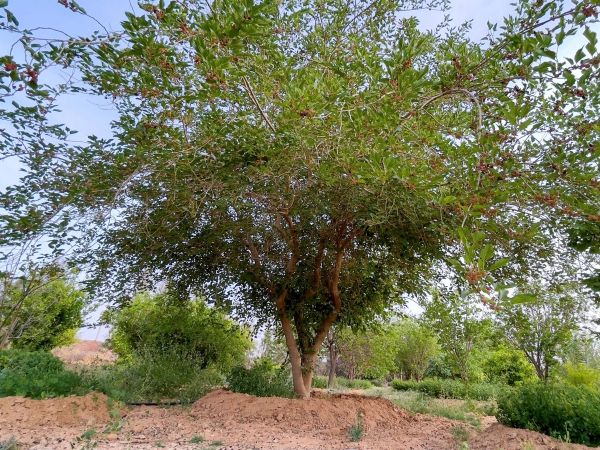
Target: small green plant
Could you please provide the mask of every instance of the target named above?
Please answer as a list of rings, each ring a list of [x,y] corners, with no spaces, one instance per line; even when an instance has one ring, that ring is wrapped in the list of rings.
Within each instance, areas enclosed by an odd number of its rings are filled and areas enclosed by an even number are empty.
[[[159,440],[154,443],[154,446],[159,447],[165,447],[165,443],[163,441]]]
[[[219,440],[214,440],[216,441],[212,441],[209,445],[211,446],[218,447],[224,445],[224,442]]]
[[[205,440],[203,436],[199,435],[194,435],[189,439],[189,443],[203,443]]]
[[[529,441],[523,441],[521,444],[521,450],[535,450],[535,448],[533,442],[528,440]]]
[[[73,450],[79,447],[79,450],[92,450],[97,446],[97,442],[90,440],[97,432],[93,429],[87,429],[81,436],[77,437],[75,443],[71,442],[70,445]],[[82,443],[81,447],[78,446]]]
[[[0,441],[0,450],[17,450],[21,447],[20,446],[18,442],[14,436],[12,436],[7,439],[8,440]]]
[[[460,426],[455,425],[451,428],[451,432],[454,441],[460,449],[461,444],[466,443],[467,439],[468,441],[469,434],[468,430]]]
[[[360,410],[357,410],[357,424],[351,424],[348,429],[349,440],[352,442],[356,442],[361,440],[364,430],[362,420],[362,414]]]

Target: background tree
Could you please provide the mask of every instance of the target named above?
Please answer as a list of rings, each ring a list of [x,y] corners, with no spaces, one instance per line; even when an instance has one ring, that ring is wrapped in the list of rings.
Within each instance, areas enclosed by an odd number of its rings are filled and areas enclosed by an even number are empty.
[[[396,364],[403,372],[419,381],[422,379],[426,369],[430,362],[439,352],[439,346],[434,332],[429,328],[411,319],[406,319],[394,325],[394,327],[398,341],[398,351],[396,355]]]
[[[398,339],[391,325],[384,325],[379,328],[358,332],[347,329],[336,330],[335,341],[343,367],[349,380],[357,378],[382,378],[395,370],[395,357],[398,351]]]
[[[486,340],[491,330],[491,320],[484,315],[485,311],[484,306],[478,301],[473,300],[473,296],[463,297],[451,291],[432,291],[432,299],[424,305],[423,319],[437,335],[439,344],[446,354],[449,362],[455,371],[464,381],[469,379],[469,364],[475,345]]]
[[[550,368],[558,362],[557,358],[563,346],[567,345],[574,331],[578,329],[580,324],[584,317],[589,301],[577,288],[577,284],[571,283],[559,284],[531,283],[524,291],[530,294],[529,301],[500,309],[497,316],[506,337],[514,346],[522,350],[535,368],[537,376],[543,380],[548,380]]]
[[[9,346],[31,350],[49,350],[57,346],[69,344],[74,341],[77,330],[82,326],[86,308],[89,304],[88,298],[84,292],[77,287],[73,279],[62,268],[53,266],[34,267],[23,275],[15,277],[5,274],[0,287],[0,349]]]
[[[128,15],[120,32],[54,42],[40,41],[8,14],[4,29],[21,34],[25,59],[7,54],[0,77],[3,98],[17,98],[15,109],[0,111],[10,125],[1,132],[1,157],[17,157],[26,169],[21,183],[4,191],[0,245],[11,246],[37,235],[49,235],[53,250],[61,252],[76,238],[80,265],[90,265],[91,288],[111,300],[168,279],[183,295],[204,293],[211,302],[231,305],[240,316],[266,322],[279,321],[286,338],[296,395],[307,399],[317,352],[334,321],[358,329],[404,294],[422,294],[434,267],[461,250],[454,229],[485,230],[483,240],[500,248],[500,256],[515,255],[512,269],[527,272],[529,263],[517,256],[547,248],[551,236],[560,241],[563,217],[585,217],[597,221],[598,192],[593,190],[598,154],[595,105],[598,99],[596,34],[587,27],[597,19],[596,7],[583,1],[566,7],[562,1],[519,2],[515,16],[506,18],[503,31],[478,44],[466,38],[464,28],[449,28],[447,22],[432,32],[421,31],[405,11],[448,6],[441,0],[375,2],[359,0],[217,1],[210,3],[192,0],[185,3],[142,4],[145,15]],[[111,98],[120,117],[114,124],[115,142],[91,138],[87,144],[70,145],[68,127],[49,125],[56,95],[68,90],[84,90]],[[56,89],[43,85],[43,71],[51,65],[76,67],[83,75]],[[570,60],[558,58],[557,51],[574,33],[589,40]],[[497,262],[487,253],[482,266],[469,262],[465,275],[475,285]]]

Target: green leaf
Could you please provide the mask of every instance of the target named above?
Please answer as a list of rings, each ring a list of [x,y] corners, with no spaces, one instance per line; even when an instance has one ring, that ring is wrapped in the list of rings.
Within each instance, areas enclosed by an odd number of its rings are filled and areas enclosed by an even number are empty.
[[[5,9],[6,15],[7,15],[7,19],[10,24],[10,22],[14,23],[15,27],[19,25],[19,23],[15,16],[7,9]]]
[[[510,258],[506,257],[502,258],[501,258],[496,261],[489,267],[488,271],[492,271],[502,267],[506,265],[510,260]]]
[[[7,6],[8,4],[8,0],[0,0],[0,7],[3,8]]]
[[[492,245],[488,244],[486,244],[480,253],[480,259],[484,261],[488,260],[493,256],[494,252]]]
[[[513,304],[517,304],[533,302],[537,300],[536,296],[531,294],[527,294],[521,293],[523,294],[518,294],[513,297],[509,298],[509,301]]]
[[[462,264],[457,260],[452,258],[447,258],[447,261],[454,266],[455,269],[460,272],[464,272],[464,268]]]

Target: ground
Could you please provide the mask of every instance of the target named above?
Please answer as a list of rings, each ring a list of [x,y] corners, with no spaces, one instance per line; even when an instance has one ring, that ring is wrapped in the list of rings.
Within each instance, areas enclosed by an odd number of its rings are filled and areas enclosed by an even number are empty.
[[[395,449],[418,450],[551,450],[581,450],[589,447],[564,443],[532,431],[512,429],[497,423],[494,417],[484,415],[490,411],[490,405],[482,402],[430,399],[417,393],[398,392],[388,388],[375,388],[368,391],[352,391],[332,393],[316,389],[309,401],[275,398],[262,398],[218,388],[189,406],[131,406],[119,405],[100,393],[91,393],[86,396],[35,400],[18,397],[0,398],[0,445],[14,435],[23,449],[90,450],[127,449],[138,450],[163,448],[176,449],[270,450],[275,449],[298,450],[391,450]],[[80,341],[74,345],[52,351],[68,363],[89,364],[109,362],[115,358],[96,341]],[[352,424],[357,425],[357,411],[361,412],[364,430],[358,442],[350,442],[348,430]]]
[[[307,401],[278,398],[263,398],[217,389],[188,407],[131,406],[119,408],[102,394],[91,393],[86,396],[37,400],[14,397],[0,398],[0,442],[14,435],[24,449],[85,449],[112,449],[225,449],[229,450],[254,449],[341,450],[362,449],[453,450],[459,447],[466,437],[469,450],[493,450],[584,449],[584,446],[561,443],[554,439],[531,431],[511,429],[498,424],[492,417],[485,417],[478,427],[458,421],[427,414],[410,414],[385,398],[354,394],[334,394],[318,391]],[[347,428],[356,421],[356,413],[360,410],[363,418],[364,432],[361,441],[350,442]]]

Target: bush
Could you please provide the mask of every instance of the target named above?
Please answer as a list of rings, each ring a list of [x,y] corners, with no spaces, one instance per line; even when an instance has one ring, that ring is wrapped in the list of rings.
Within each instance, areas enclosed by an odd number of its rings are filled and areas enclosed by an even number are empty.
[[[597,388],[600,382],[600,371],[581,363],[574,364],[567,361],[563,366],[559,372],[559,375],[562,380],[567,383],[576,386],[586,386],[590,388]]]
[[[74,394],[83,395],[86,391],[83,387],[81,378],[74,372],[66,370],[62,361],[48,352],[30,352],[16,349],[0,350],[0,397],[13,396],[23,396],[33,398],[43,398],[69,395]]]
[[[126,402],[151,401],[155,402],[178,400],[185,403],[193,402],[204,395],[215,387],[223,383],[223,378],[214,368],[201,369],[195,355],[187,355],[178,349],[167,348],[157,352],[147,352],[133,359],[125,364],[113,364],[82,369],[82,374],[85,384],[110,396]]]
[[[271,396],[289,398],[293,397],[293,386],[288,371],[276,365],[269,358],[258,358],[249,370],[242,366],[234,367],[227,379],[230,389],[234,392],[246,393],[257,396],[266,397]]]
[[[484,401],[496,397],[504,388],[492,384],[484,383],[472,383],[468,384],[457,380],[450,380],[426,379],[419,382],[410,380],[406,381],[395,379],[391,383],[392,387],[397,390],[406,391],[410,390],[422,392],[433,397],[440,398],[465,399],[480,400]]]
[[[557,437],[569,437],[571,442],[589,445],[600,445],[600,393],[585,386],[573,386],[563,383],[547,384],[537,383],[528,383],[506,392],[499,397],[496,416],[499,422],[512,427],[530,429]]]
[[[188,360],[194,357],[196,369],[204,369],[213,367],[223,373],[227,373],[235,366],[245,362],[246,352],[252,345],[248,331],[227,317],[223,312],[216,308],[209,308],[201,299],[182,299],[177,297],[175,293],[168,292],[163,294],[150,294],[144,293],[136,295],[130,303],[120,309],[106,312],[103,318],[112,325],[109,343],[121,360],[143,359],[146,354],[162,354],[166,351],[176,359],[175,353],[179,352],[182,358]]]
[[[512,386],[527,381],[532,381],[536,379],[536,373],[533,366],[526,358],[522,350],[503,347],[489,353],[482,363],[484,373],[488,381],[494,383],[505,384]]]

